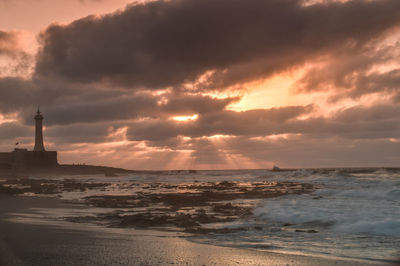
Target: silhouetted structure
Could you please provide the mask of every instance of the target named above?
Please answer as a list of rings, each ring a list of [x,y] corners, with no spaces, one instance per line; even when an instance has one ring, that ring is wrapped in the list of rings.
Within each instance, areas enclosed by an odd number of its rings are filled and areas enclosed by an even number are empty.
[[[43,140],[42,121],[44,118],[41,114],[40,110],[38,108],[36,116],[34,117],[35,121],[35,142],[34,151],[45,151],[44,146]]]
[[[44,118],[41,113],[39,108],[35,117],[35,145],[33,151],[29,151],[26,149],[20,149],[16,148],[11,152],[0,152],[0,169],[10,170],[17,171],[22,171],[32,169],[41,169],[52,168],[58,166],[57,155],[57,151],[45,151],[43,140],[43,133],[42,122]]]

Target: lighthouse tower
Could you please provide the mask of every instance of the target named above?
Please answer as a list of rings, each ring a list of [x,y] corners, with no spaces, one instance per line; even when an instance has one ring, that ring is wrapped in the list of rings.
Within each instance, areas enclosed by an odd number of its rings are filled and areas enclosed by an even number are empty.
[[[43,140],[43,136],[42,121],[44,118],[41,113],[39,109],[39,107],[34,118],[35,120],[35,144],[33,152],[34,151],[45,151],[44,146]]]

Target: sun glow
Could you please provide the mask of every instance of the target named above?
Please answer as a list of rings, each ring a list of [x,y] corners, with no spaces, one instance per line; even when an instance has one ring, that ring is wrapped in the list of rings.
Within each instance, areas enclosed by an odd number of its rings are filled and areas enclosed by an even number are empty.
[[[184,122],[187,121],[192,121],[197,119],[198,118],[198,114],[193,114],[195,115],[180,116],[176,116],[172,118],[173,120],[178,121]]]
[[[234,111],[244,111],[259,108],[263,109],[266,108],[278,107],[292,105],[306,105],[315,102],[314,98],[319,95],[301,94],[293,94],[293,88],[297,80],[301,77],[305,70],[301,69],[300,70],[290,73],[276,75],[268,79],[247,84],[247,93],[242,97],[240,101],[233,103],[227,108]]]
[[[232,137],[230,135],[226,135],[216,134],[218,135],[214,135],[206,137],[206,138],[213,139],[227,138]]]

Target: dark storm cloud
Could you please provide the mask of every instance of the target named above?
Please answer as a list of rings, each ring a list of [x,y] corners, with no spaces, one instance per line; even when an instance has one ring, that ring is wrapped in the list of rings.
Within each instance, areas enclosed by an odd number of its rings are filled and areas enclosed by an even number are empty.
[[[348,81],[359,90],[373,91],[385,82],[387,90],[395,89],[398,83],[398,72],[394,71],[384,74],[355,75],[361,71],[367,71],[368,67],[378,62],[383,62],[392,56],[389,48],[376,50],[375,41],[384,31],[393,27],[399,19],[400,2],[391,0],[371,1],[353,1],[345,3],[326,2],[305,7],[301,1],[293,0],[270,1],[242,0],[229,1],[225,0],[176,0],[170,1],[161,1],[129,6],[123,11],[99,17],[92,16],[78,20],[68,25],[52,25],[42,33],[43,46],[37,58],[36,74],[32,80],[17,78],[0,78],[0,113],[19,112],[25,123],[32,124],[32,110],[40,104],[49,115],[45,117],[47,125],[65,125],[73,123],[127,120],[142,118],[153,118],[144,124],[163,138],[163,134],[174,136],[183,131],[194,131],[188,135],[211,134],[246,134],[245,126],[255,134],[275,132],[271,123],[285,121],[284,117],[275,120],[272,111],[256,110],[238,114],[224,109],[239,98],[216,99],[206,96],[177,93],[183,82],[192,81],[208,70],[215,70],[209,79],[199,83],[199,87],[216,88],[251,80],[306,60],[311,56],[335,53],[327,67],[313,76],[309,73],[303,81],[305,90],[321,88],[329,81],[338,86],[348,86]],[[178,86],[176,92],[159,95],[129,92],[125,90],[92,83],[103,79],[139,89]],[[189,126],[167,120],[169,116],[199,114],[199,119],[193,123],[197,128],[181,129]],[[11,43],[17,41],[12,33],[0,31],[0,41]],[[269,117],[262,124],[266,112]],[[160,125],[164,130],[155,130]],[[350,74],[357,79],[347,78]],[[136,132],[142,130],[142,124]]]
[[[146,117],[148,112],[150,115],[154,109],[157,108],[157,98],[147,95],[141,94],[143,95],[138,95],[121,97],[117,97],[110,99],[104,99],[95,101],[70,103],[66,105],[58,105],[46,108],[46,111],[49,115],[45,122],[49,125],[60,124],[68,124],[80,122],[93,123],[102,121],[136,119],[140,117]]]
[[[45,112],[46,120],[46,125],[63,125],[77,123],[90,123],[120,120],[132,120],[140,118],[167,118],[178,115],[185,115],[200,114],[224,110],[226,106],[240,99],[236,97],[217,99],[209,96],[169,93],[154,95],[144,92],[135,92],[123,90],[100,88],[90,85],[86,86],[64,83],[53,80],[28,80],[20,78],[0,78],[0,113],[12,113],[19,112],[20,116],[26,124],[33,124],[32,116],[38,105]]]
[[[378,65],[393,66],[399,63],[400,43],[384,43],[382,39],[394,33],[400,22],[400,1],[390,0],[334,2],[324,1],[308,6],[301,0],[169,0],[128,6],[125,10],[102,16],[90,16],[65,25],[51,25],[40,34],[41,45],[32,79],[0,75],[0,114],[19,114],[19,122],[0,124],[1,147],[13,147],[16,136],[30,145],[33,141],[33,114],[39,104],[44,114],[46,144],[56,143],[58,149],[75,152],[71,149],[85,150],[92,159],[102,157],[117,163],[135,156],[136,165],[152,168],[171,163],[185,150],[191,157],[193,165],[222,165],[237,156],[259,162],[274,161],[291,165],[337,166],[344,162],[349,166],[377,163],[383,165],[399,161],[400,117],[400,71],[397,67],[380,69]],[[296,84],[297,92],[335,90],[336,100],[346,97],[359,97],[365,94],[383,91],[398,97],[386,105],[358,106],[341,110],[328,117],[318,116],[318,110],[313,105],[258,109],[237,112],[229,110],[228,106],[241,99],[236,96],[222,99],[201,95],[203,91],[232,87],[244,91],[243,83],[259,79],[304,64],[308,67],[303,79]],[[24,63],[23,53],[18,46],[17,33],[0,31],[0,55]],[[197,120],[182,122],[174,121],[171,117],[198,114]],[[115,148],[100,144],[115,141]],[[215,135],[227,135],[222,138],[206,138]],[[97,148],[113,152],[101,154]]]
[[[26,115],[24,111],[32,113],[32,110],[40,106],[50,106],[59,105],[65,103],[69,104],[79,102],[97,101],[106,98],[124,95],[117,90],[111,91],[105,89],[88,86],[75,86],[75,84],[69,84],[51,79],[26,79],[18,77],[5,77],[0,79],[0,112],[5,113],[22,112],[22,116]]]
[[[64,125],[76,123],[89,123],[113,121],[124,120],[132,120],[144,118],[158,118],[167,119],[173,116],[199,114],[220,111],[232,102],[237,100],[237,98],[214,99],[208,96],[194,95],[174,95],[169,94],[166,96],[156,96],[146,93],[125,94],[119,95],[117,92],[115,95],[104,97],[89,101],[85,100],[79,100],[65,104],[58,103],[53,105],[48,106],[44,109],[48,115],[46,118],[46,125]],[[32,119],[32,114],[30,109],[23,112],[24,119],[28,124]],[[164,97],[169,100],[163,102]]]
[[[212,87],[223,87],[260,78],[340,47],[361,47],[387,30],[397,25],[400,20],[400,2],[395,0],[332,2],[330,1],[305,7],[300,0],[276,0],[270,1],[248,0],[173,0],[171,1],[156,1],[144,4],[128,6],[124,11],[104,16],[90,16],[66,25],[52,25],[43,32],[41,38],[43,46],[37,60],[36,76],[55,76],[79,82],[89,82],[108,81],[130,87],[140,88],[144,87],[154,89],[180,85],[188,81],[193,81],[208,70],[214,71],[210,78]]]

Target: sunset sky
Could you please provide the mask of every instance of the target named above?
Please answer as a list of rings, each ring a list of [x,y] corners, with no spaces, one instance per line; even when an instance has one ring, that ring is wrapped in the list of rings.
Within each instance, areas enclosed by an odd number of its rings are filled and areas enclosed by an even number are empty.
[[[350,1],[318,0],[180,0],[156,1],[108,0],[0,0],[0,151],[12,151],[17,141],[20,148],[33,149],[34,133],[34,113],[39,105],[44,115],[46,149],[59,151],[59,163],[81,163],[122,167],[130,169],[221,169],[287,167],[400,166],[400,0],[356,0]]]

